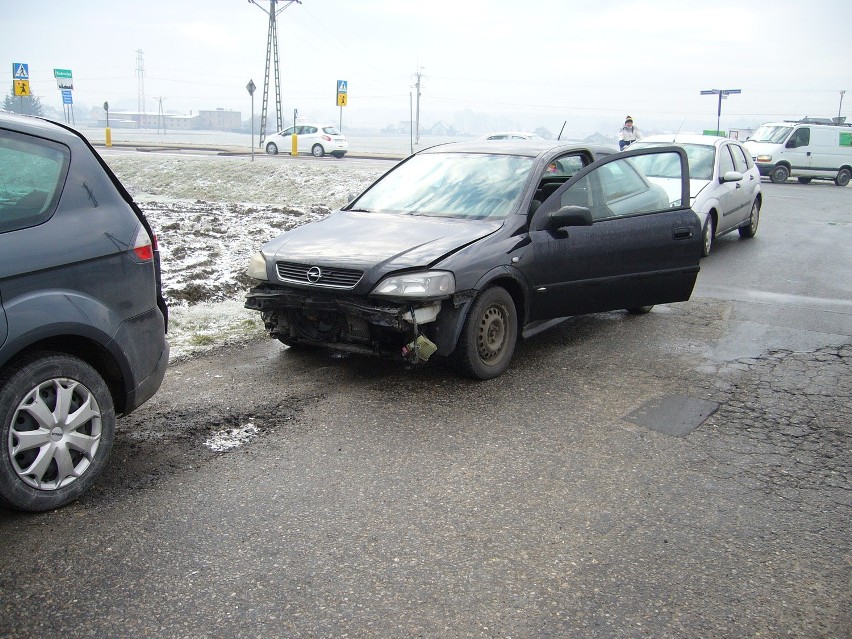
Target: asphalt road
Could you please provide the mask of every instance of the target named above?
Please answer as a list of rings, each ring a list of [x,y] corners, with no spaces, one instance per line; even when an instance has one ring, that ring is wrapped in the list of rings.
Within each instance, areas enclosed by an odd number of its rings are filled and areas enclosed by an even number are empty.
[[[852,375],[852,189],[818,184],[765,184],[766,202],[756,239],[723,238],[703,265],[692,301],[654,308],[646,317],[612,313],[575,318],[520,345],[508,373],[487,383],[460,380],[440,366],[410,369],[388,362],[288,351],[272,340],[252,342],[171,366],[161,393],[121,423],[109,469],[94,490],[64,510],[33,516],[0,511],[0,635],[11,637],[733,637],[851,637]],[[240,428],[254,437],[239,448],[217,453],[204,445],[216,432]],[[662,431],[677,420],[695,430],[681,436]]]

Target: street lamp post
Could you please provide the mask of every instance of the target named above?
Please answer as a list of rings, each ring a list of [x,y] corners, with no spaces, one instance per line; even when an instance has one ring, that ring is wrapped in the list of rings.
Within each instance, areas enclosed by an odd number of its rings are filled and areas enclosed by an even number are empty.
[[[700,95],[718,95],[717,125],[716,130],[718,136],[720,129],[721,103],[723,98],[727,98],[728,95],[733,94],[741,94],[741,89],[726,89],[722,90],[714,89],[712,90],[702,90]]]

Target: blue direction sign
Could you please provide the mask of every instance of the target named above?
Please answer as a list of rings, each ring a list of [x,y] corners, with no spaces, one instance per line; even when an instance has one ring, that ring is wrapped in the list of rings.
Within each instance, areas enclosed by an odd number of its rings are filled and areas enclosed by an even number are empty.
[[[28,68],[28,64],[24,63],[19,63],[17,62],[12,64],[13,74],[13,80],[29,80]]]
[[[72,90],[61,90],[63,103],[69,105],[73,104],[72,95]]]

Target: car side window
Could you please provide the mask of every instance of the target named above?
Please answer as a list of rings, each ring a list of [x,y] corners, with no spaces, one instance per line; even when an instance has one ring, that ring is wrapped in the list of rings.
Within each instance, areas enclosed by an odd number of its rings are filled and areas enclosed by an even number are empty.
[[[295,129],[295,127],[290,127],[280,132],[279,135],[286,137],[286,136],[290,136],[294,133]]]
[[[730,145],[726,145],[719,149],[719,172],[720,176],[724,176],[727,172],[735,170],[733,160],[730,151]]]
[[[301,129],[300,133],[303,134],[315,134],[317,131],[316,127],[308,126],[303,126],[305,127],[301,127]]]
[[[0,131],[0,233],[40,224],[52,215],[67,172],[69,157],[68,149],[62,145],[6,131]]]
[[[561,193],[560,206],[578,205],[588,208],[595,220],[661,211],[680,205],[681,185],[680,160],[676,154],[651,154],[631,158],[619,159],[602,165],[573,184]],[[666,167],[665,175],[653,177],[644,173],[646,167]]]
[[[742,147],[731,143],[728,147],[733,157],[736,172],[737,171],[743,173],[747,172],[748,168],[748,163]]]

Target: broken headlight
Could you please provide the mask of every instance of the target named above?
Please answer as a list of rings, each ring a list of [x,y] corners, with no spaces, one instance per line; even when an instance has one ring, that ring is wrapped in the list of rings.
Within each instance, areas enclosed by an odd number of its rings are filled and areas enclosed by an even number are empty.
[[[455,292],[455,281],[454,276],[451,272],[443,271],[427,271],[423,272],[415,272],[393,275],[384,278],[372,291],[372,295],[391,298],[424,299],[448,296]]]

